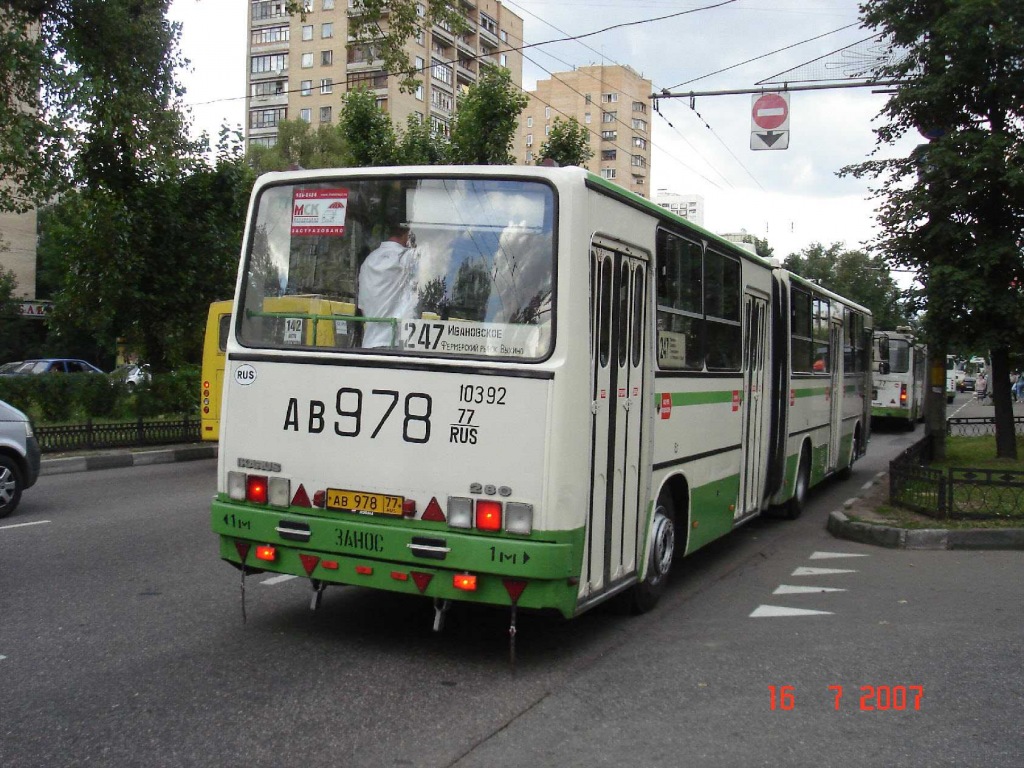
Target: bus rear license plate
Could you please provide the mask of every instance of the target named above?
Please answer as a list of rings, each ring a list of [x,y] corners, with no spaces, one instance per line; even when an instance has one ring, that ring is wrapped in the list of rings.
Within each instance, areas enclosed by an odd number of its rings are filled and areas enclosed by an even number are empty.
[[[358,491],[327,488],[326,494],[326,508],[331,509],[363,513],[401,516],[403,512],[404,497]]]

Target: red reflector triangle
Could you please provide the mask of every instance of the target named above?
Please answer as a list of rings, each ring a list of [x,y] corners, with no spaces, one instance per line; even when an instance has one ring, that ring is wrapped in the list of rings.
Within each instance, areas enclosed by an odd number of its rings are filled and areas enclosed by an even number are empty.
[[[510,597],[513,604],[517,603],[521,595],[527,586],[527,581],[504,579],[503,584]]]
[[[244,565],[246,558],[251,546],[250,542],[235,540],[234,543],[239,556]]]
[[[425,592],[425,591],[433,576],[433,574],[413,571],[411,574],[413,580],[421,593]]]
[[[437,497],[432,497],[423,514],[421,519],[423,520],[441,522],[446,522],[446,518],[436,498]]]
[[[319,563],[320,559],[318,556],[306,554],[300,554],[300,559],[308,575],[311,575],[313,571]]]
[[[310,500],[307,493],[302,484],[300,484],[291,502],[291,506],[298,506],[310,508],[311,506]]]

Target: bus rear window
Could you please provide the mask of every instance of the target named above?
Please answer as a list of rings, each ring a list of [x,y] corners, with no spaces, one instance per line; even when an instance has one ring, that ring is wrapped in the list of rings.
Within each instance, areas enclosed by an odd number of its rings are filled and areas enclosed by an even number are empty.
[[[551,343],[554,258],[554,194],[547,185],[532,182],[486,179],[388,179],[363,177],[267,187],[260,195],[246,259],[239,341],[254,348],[323,349],[463,357],[538,359],[546,357]]]

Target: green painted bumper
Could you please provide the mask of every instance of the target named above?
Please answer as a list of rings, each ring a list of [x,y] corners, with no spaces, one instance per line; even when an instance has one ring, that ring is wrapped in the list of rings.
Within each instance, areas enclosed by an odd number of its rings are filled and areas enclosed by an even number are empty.
[[[553,608],[570,618],[575,612],[584,531],[535,532],[528,537],[455,531],[444,524],[404,519],[370,518],[343,512],[330,516],[248,505],[217,498],[211,508],[212,530],[220,536],[220,557],[239,566],[243,561],[240,551],[246,553],[244,564],[249,568],[316,579],[328,583],[355,585],[429,597],[508,606],[513,602],[504,584],[505,580],[526,581],[526,587],[516,604],[526,608]],[[464,591],[453,586],[454,575],[465,573],[477,575],[476,591]],[[257,560],[256,546],[262,544],[274,545],[274,560]],[[294,531],[308,529],[308,539],[297,541]]]

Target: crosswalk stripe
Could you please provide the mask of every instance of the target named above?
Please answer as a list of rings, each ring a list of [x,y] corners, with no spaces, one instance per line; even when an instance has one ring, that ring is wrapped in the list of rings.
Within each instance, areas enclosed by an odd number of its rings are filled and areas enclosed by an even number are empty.
[[[809,559],[814,560],[862,557],[867,557],[867,554],[855,553],[822,552],[814,552]]]
[[[814,567],[797,567],[791,575],[796,576],[829,575],[851,573],[856,573],[856,570],[844,569],[816,568]]]
[[[806,594],[815,593],[838,592],[846,591],[845,589],[824,587],[808,586],[781,585],[771,593],[776,595],[787,594]]]
[[[829,615],[833,615],[832,612],[778,606],[760,605],[750,614],[750,618],[785,617],[794,616]]]

